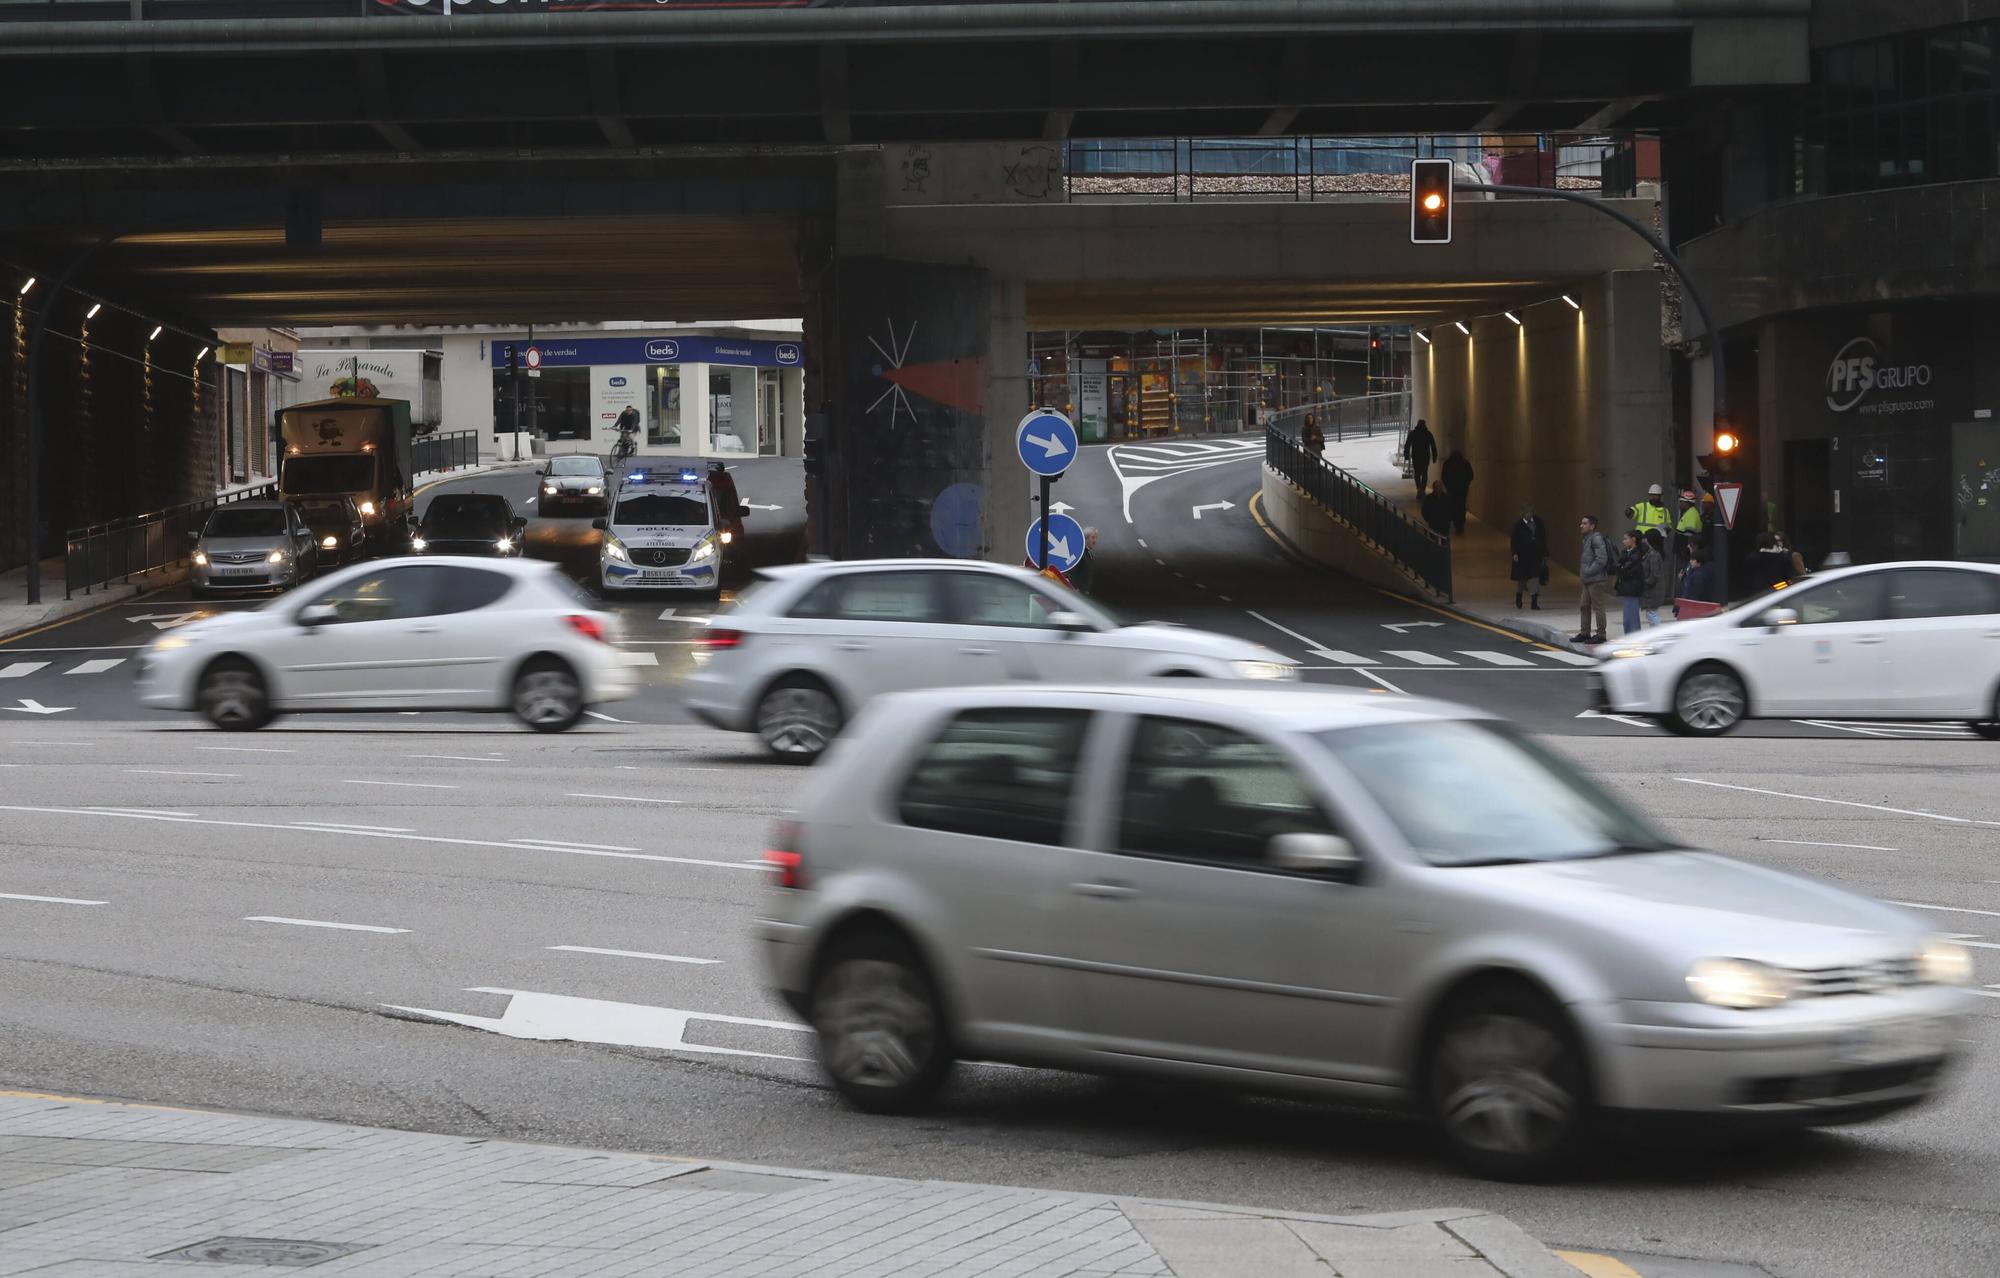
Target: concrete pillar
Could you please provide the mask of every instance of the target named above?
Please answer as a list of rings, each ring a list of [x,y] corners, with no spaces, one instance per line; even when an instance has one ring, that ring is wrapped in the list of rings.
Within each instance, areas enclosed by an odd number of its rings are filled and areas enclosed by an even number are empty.
[[[804,369],[799,368],[779,369],[782,430],[780,436],[780,451],[783,456],[796,457],[803,454],[803,426],[805,411]]]
[[[683,451],[693,456],[704,457],[712,455],[710,431],[709,365],[705,363],[682,363],[681,409]]]
[[[1027,530],[1037,514],[1030,502],[1038,491],[1036,481],[1019,462],[1014,438],[1019,422],[1031,407],[1027,376],[1029,341],[1025,311],[1025,286],[1022,280],[994,277],[990,285],[989,324],[985,427],[987,479],[986,525],[983,558],[1002,563],[1022,563]]]

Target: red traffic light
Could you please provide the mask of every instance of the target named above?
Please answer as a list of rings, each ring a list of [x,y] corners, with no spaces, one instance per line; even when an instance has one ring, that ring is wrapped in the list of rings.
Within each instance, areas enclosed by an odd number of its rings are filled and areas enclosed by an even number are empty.
[[[1452,190],[1454,161],[1442,159],[1416,159],[1411,163],[1411,243],[1447,243],[1451,241]]]

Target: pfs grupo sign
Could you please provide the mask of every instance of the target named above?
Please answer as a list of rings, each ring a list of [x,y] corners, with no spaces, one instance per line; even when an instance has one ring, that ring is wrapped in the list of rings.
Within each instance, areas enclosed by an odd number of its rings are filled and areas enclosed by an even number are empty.
[[[1827,407],[1837,413],[1853,412],[1880,416],[1932,410],[1937,403],[1927,392],[1934,378],[1930,364],[1893,361],[1872,338],[1858,337],[1841,346],[1827,370],[1825,384]]]

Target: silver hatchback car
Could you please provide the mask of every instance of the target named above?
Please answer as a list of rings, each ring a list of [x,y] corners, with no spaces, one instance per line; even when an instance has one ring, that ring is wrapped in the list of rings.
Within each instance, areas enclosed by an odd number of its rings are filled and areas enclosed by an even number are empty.
[[[1675,844],[1543,747],[1502,722],[1439,703],[1337,691],[1162,681],[1122,687],[954,689],[877,700],[814,773],[795,824],[778,829],[761,939],[776,990],[819,1031],[820,1060],[836,1088],[863,1110],[904,1111],[927,1100],[956,1058],[1171,1075],[1194,1081],[1419,1107],[1433,1116],[1453,1152],[1482,1175],[1535,1178],[1566,1168],[1608,1117],[1644,1114],[1832,1125],[1884,1114],[1932,1096],[1953,1058],[1970,998],[1968,953],[1901,910],[1818,882]]]

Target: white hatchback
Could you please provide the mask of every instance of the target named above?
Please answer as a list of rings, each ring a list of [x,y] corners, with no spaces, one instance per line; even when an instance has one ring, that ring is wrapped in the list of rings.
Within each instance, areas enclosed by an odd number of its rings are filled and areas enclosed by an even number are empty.
[[[1126,625],[1097,605],[1029,570],[965,560],[912,559],[813,563],[766,569],[730,610],[711,619],[696,641],[696,670],[688,679],[690,711],[715,727],[758,734],[771,753],[803,763],[820,753],[864,703],[883,693],[946,686],[1024,681],[1101,683],[1167,676],[1270,680],[1297,679],[1296,663],[1249,640],[1166,624]]]
[[[1965,721],[1984,737],[2000,739],[2000,566],[1950,561],[1915,561],[1831,570],[1753,598],[1713,616],[1647,629],[1600,647],[1592,694],[1599,707],[1616,713],[1657,716],[1677,732],[1715,736],[1752,717]]]
[[[160,636],[138,658],[140,702],[155,709],[200,711],[218,729],[256,729],[281,712],[441,710],[509,711],[537,731],[562,731],[575,724],[590,705],[631,696],[637,680],[617,641],[615,618],[590,609],[578,589],[551,564],[526,560],[442,557],[358,564],[258,609],[206,618]]]

